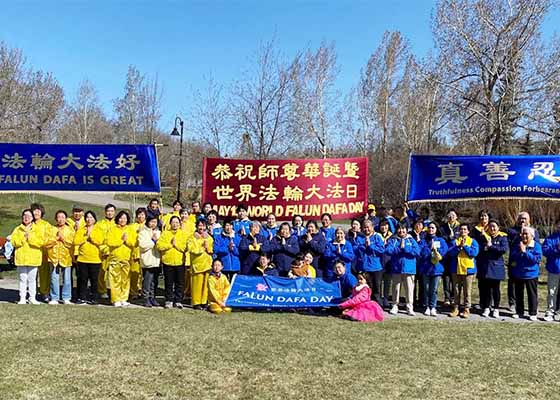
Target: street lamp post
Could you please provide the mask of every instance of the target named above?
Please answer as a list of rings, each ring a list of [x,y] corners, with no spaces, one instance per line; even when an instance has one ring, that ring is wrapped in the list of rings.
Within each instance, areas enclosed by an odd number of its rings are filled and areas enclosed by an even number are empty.
[[[182,119],[177,116],[175,120],[173,131],[171,132],[171,136],[180,136],[180,140],[179,163],[178,177],[177,186],[177,198],[176,196],[177,201],[180,201],[181,193],[180,187],[181,183],[182,168],[183,150],[183,129],[184,123]],[[180,134],[177,128],[177,122],[179,122],[180,128]]]

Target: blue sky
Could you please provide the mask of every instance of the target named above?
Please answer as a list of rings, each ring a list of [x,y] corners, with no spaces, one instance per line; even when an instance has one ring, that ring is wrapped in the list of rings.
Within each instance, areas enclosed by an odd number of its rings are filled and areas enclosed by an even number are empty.
[[[200,88],[204,85],[203,76],[211,74],[217,82],[228,83],[248,67],[249,59],[260,43],[275,37],[280,49],[288,56],[305,47],[319,45],[322,40],[335,41],[340,66],[339,89],[346,90],[355,84],[360,69],[378,44],[385,30],[400,30],[409,40],[416,55],[424,55],[432,46],[430,20],[434,1],[424,0],[366,1],[328,0],[284,0],[280,1],[256,0],[179,1],[115,0],[0,0],[0,38],[10,46],[22,49],[30,66],[52,72],[62,85],[68,98],[73,98],[80,81],[88,78],[96,87],[102,104],[107,112],[112,113],[112,100],[122,95],[127,67],[133,64],[143,73],[153,77],[156,73],[164,88],[162,129],[171,128],[175,114],[184,112],[189,106],[191,88]],[[556,9],[547,19],[544,30],[548,36],[554,29],[554,21],[560,21],[560,13]]]

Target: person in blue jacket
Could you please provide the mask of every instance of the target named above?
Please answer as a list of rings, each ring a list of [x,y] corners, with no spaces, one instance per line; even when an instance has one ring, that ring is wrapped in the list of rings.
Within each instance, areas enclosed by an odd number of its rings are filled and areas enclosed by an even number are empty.
[[[470,312],[472,287],[476,271],[476,257],[479,251],[478,243],[469,235],[470,231],[468,224],[461,223],[459,229],[459,235],[456,239],[452,241],[447,253],[449,257],[450,265],[450,272],[452,273],[453,285],[453,295],[454,301],[452,305],[452,309],[449,316],[454,317],[470,318]],[[463,302],[461,305],[461,293],[463,293]]]
[[[242,237],[239,244],[240,262],[241,265],[240,274],[245,275],[249,275],[258,261],[260,255],[268,240],[260,234],[260,228],[261,224],[257,221],[253,221],[250,225],[248,234]]]
[[[275,236],[279,228],[278,224],[276,222],[276,218],[275,214],[271,213],[267,215],[267,222],[261,226],[261,234],[267,237],[269,241],[270,240]]]
[[[525,288],[527,292],[529,312],[529,320],[533,321],[537,321],[538,297],[538,291],[537,293],[539,270],[539,265],[542,258],[542,249],[538,241],[534,240],[535,233],[533,228],[526,226],[521,229],[521,240],[510,249],[510,256],[511,274],[513,278],[513,282],[516,300],[516,313],[511,316],[517,318],[524,316],[524,294]]]
[[[304,226],[304,221],[302,216],[300,215],[294,215],[292,219],[292,225],[291,230],[293,235],[299,238],[304,235],[306,234],[306,229]]]
[[[332,218],[331,214],[327,213],[323,213],[321,216],[321,220],[322,226],[320,229],[321,232],[324,236],[327,242],[328,243],[333,241],[334,239],[335,228],[332,225]]]
[[[260,252],[258,261],[251,272],[251,275],[260,276],[272,276],[276,277],[280,275],[275,265],[271,263],[271,258],[268,254],[264,252]]]
[[[309,220],[306,225],[306,233],[299,238],[299,248],[302,253],[309,252],[313,255],[313,260],[312,265],[316,271],[317,278],[321,278],[323,271],[319,266],[319,260],[323,255],[327,246],[327,242],[323,234],[319,230],[317,222],[313,220]]]
[[[477,259],[477,276],[479,284],[480,296],[480,305],[482,310],[482,317],[489,317],[492,309],[493,318],[499,318],[499,310],[501,293],[500,288],[501,281],[505,279],[505,271],[504,256],[509,247],[506,233],[500,232],[498,222],[492,218],[488,223],[487,230],[478,236],[477,241],[480,247]]]
[[[381,262],[381,258],[385,252],[385,248],[383,239],[380,234],[374,232],[373,221],[367,220],[364,223],[364,235],[357,238],[358,248],[358,254],[359,260],[356,266],[359,273],[363,273],[368,285],[371,289],[371,298],[381,305],[381,287],[383,271],[383,267]]]
[[[556,311],[558,308],[558,287],[560,280],[560,218],[556,222],[556,231],[547,237],[545,239],[542,247],[543,253],[546,258],[546,269],[548,273],[548,284],[547,309],[544,316],[545,321],[553,321],[555,314],[559,317]]]
[[[342,261],[346,264],[346,269],[350,271],[352,261],[354,257],[354,252],[351,243],[346,240],[345,233],[342,228],[337,228],[335,231],[335,239],[327,245],[324,253],[325,267],[323,271],[323,279],[327,281],[333,281],[335,273],[334,269],[336,261]]]
[[[434,222],[428,224],[428,229],[426,234],[420,243],[420,256],[418,262],[418,268],[422,277],[422,283],[424,287],[424,301],[426,308],[424,315],[437,317],[437,293],[440,279],[444,272],[444,267],[442,262],[447,252],[448,248],[447,244],[444,238],[438,236],[438,225]]]
[[[233,223],[234,230],[236,234],[241,236],[245,236],[249,233],[250,227],[251,222],[248,217],[248,211],[247,207],[243,204],[239,204],[236,208],[237,218]]]
[[[362,229],[362,224],[360,220],[356,218],[351,220],[351,226],[347,234],[347,239],[351,244],[353,248],[354,253],[354,257],[351,263],[351,267],[350,271],[353,274],[357,274],[356,265],[358,261],[358,248],[357,237],[363,236]]]
[[[221,260],[223,267],[222,271],[227,277],[230,282],[234,274],[240,272],[239,246],[241,238],[237,235],[235,233],[233,229],[233,222],[229,220],[224,222],[223,230],[221,233],[214,236],[214,253],[217,259]]]
[[[291,235],[291,231],[289,223],[285,222],[281,224],[276,236],[265,244],[265,251],[272,254],[272,261],[279,270],[280,276],[287,277],[290,270],[292,261],[300,251],[300,250],[297,238]]]
[[[421,253],[417,241],[408,234],[406,225],[398,224],[396,230],[396,234],[387,240],[386,251],[391,257],[390,261],[393,284],[393,305],[390,311],[391,314],[397,314],[401,283],[406,286],[406,308],[409,315],[415,315],[413,307],[413,300],[415,276],[417,269],[417,259]]]
[[[357,279],[346,267],[345,262],[341,260],[337,260],[335,263],[334,270],[336,279],[340,282],[341,291],[341,295],[343,300],[351,297],[353,288],[358,284]]]

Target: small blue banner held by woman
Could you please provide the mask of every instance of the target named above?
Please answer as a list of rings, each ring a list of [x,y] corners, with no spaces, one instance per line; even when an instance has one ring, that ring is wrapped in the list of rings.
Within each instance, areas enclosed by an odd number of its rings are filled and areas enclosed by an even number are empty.
[[[412,155],[410,161],[408,201],[438,201],[515,198],[546,199],[556,200],[560,199],[560,156],[551,155],[529,156],[512,155],[508,156],[450,156],[428,155]]]
[[[160,193],[160,182],[156,150],[154,145],[105,145],[95,144],[91,145],[71,144],[34,144],[0,143],[0,192],[7,191],[23,192],[38,191],[79,191],[102,192]]]
[[[321,279],[303,278],[294,279],[278,277],[266,277],[236,275],[233,279],[230,291],[225,304],[230,307],[269,308],[297,308],[330,307],[336,306],[340,303],[341,297],[340,285],[338,281],[330,283],[326,282]]]

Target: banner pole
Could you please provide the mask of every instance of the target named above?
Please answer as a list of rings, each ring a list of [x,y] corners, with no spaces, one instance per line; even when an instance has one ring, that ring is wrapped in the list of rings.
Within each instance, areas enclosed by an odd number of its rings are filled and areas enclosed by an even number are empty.
[[[405,201],[408,202],[409,189],[410,177],[411,159],[412,152],[409,152],[408,168],[407,173],[406,183],[405,192]]]

